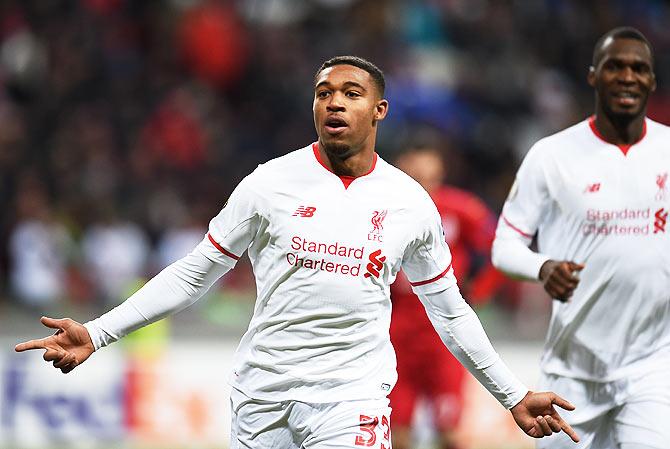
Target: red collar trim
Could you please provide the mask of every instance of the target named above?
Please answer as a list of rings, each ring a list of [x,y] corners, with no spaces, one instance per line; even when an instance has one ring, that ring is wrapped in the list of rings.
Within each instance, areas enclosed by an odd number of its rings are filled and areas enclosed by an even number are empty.
[[[324,163],[321,158],[318,145],[318,142],[314,142],[312,145],[313,152],[315,157],[319,164],[329,172],[334,174]],[[340,178],[346,190],[349,186],[357,177],[341,175],[335,175]],[[373,161],[371,167],[369,171],[359,176],[360,177],[368,175],[375,169],[378,156],[374,153]]]
[[[595,122],[595,114],[588,119],[589,125],[593,133],[601,140],[606,143],[617,146],[622,152],[626,156],[630,148],[634,145],[638,143],[645,137],[647,132],[647,128],[646,119],[643,123],[643,128],[642,133],[640,137],[637,141],[632,144],[614,144],[607,141],[597,128]]]

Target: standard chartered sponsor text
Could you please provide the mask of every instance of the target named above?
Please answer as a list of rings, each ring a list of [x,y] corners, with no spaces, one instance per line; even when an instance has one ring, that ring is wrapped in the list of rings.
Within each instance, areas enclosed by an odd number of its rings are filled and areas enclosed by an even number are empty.
[[[286,255],[286,260],[288,264],[301,268],[320,270],[333,273],[345,275],[358,276],[362,265],[359,261],[363,259],[365,247],[363,246],[359,247],[351,246],[338,242],[319,242],[313,241],[297,236],[293,236],[291,240],[291,249],[296,252],[288,252]],[[335,260],[328,260],[333,258],[328,256],[335,256]],[[325,257],[318,257],[319,253]]]
[[[582,226],[583,235],[648,235],[650,231],[651,208],[639,209],[626,209],[610,210],[587,209],[586,218],[587,223]],[[617,221],[614,223],[609,223],[612,221]]]

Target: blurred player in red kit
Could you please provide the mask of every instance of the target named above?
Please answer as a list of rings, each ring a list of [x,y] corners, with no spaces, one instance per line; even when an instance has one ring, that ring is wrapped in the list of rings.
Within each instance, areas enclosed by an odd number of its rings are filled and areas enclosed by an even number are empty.
[[[390,396],[393,412],[393,448],[398,449],[413,448],[411,423],[419,399],[423,398],[429,402],[435,427],[439,435],[439,449],[455,449],[454,432],[461,415],[465,370],[455,357],[448,351],[433,328],[420,301],[412,291],[411,286],[405,275],[401,273],[391,288],[392,303],[391,340],[396,350],[399,380]],[[436,205],[441,217],[445,238],[452,252],[454,270],[457,274],[466,296],[471,304],[481,304],[489,300],[505,280],[503,276],[491,266],[489,254],[495,231],[496,217],[478,197],[462,189],[444,185],[445,167],[443,156],[437,148],[427,145],[410,147],[397,158],[396,166],[415,179],[430,195]]]

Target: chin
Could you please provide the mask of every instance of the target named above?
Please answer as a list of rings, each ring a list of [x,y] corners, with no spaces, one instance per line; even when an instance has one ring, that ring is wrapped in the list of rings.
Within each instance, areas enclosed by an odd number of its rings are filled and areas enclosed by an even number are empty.
[[[627,109],[618,109],[610,108],[606,111],[607,115],[612,121],[617,122],[627,122],[639,117],[644,114],[644,108],[640,107],[641,108]]]
[[[350,156],[351,148],[348,144],[340,142],[323,142],[324,151],[329,154],[342,158],[346,158],[346,157]]]

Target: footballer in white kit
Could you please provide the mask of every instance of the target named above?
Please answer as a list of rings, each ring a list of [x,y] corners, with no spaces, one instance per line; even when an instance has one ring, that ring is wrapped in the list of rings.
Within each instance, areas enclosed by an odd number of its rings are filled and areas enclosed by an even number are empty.
[[[565,418],[578,429],[582,438],[579,448],[670,448],[670,375],[670,228],[667,221],[670,208],[670,128],[645,117],[646,96],[654,87],[650,45],[638,31],[623,27],[606,34],[596,46],[590,80],[597,93],[596,115],[563,131],[538,141],[526,155],[502,212],[493,247],[493,262],[503,271],[526,278],[546,280],[545,287],[555,299],[542,362],[542,386],[570,397],[578,408]],[[539,447],[574,447],[569,440],[557,435],[537,443]],[[633,120],[637,120],[629,130],[630,141],[617,141],[614,131]],[[527,248],[536,234],[537,253]],[[541,273],[555,267],[552,281]]]
[[[455,355],[507,409],[525,433],[537,438],[564,430],[575,442],[578,438],[553,407],[573,408],[568,402],[552,393],[531,393],[508,369],[491,346],[477,318],[459,293],[436,206],[416,181],[380,159],[374,151],[376,124],[386,115],[387,103],[383,98],[383,75],[373,64],[356,57],[338,57],[325,62],[315,78],[314,115],[319,141],[259,166],[239,184],[219,214],[211,221],[208,234],[190,254],[166,268],[121,305],[83,326],[71,320],[42,319],[44,324],[60,329],[55,336],[19,344],[17,350],[46,349],[45,359],[67,373],[96,350],[147,324],[175,312],[194,302],[248,250],[258,289],[253,317],[236,353],[231,378],[232,448],[390,448],[390,410],[387,395],[396,382],[395,357],[389,334],[391,304],[389,286],[402,266],[439,334]]]

